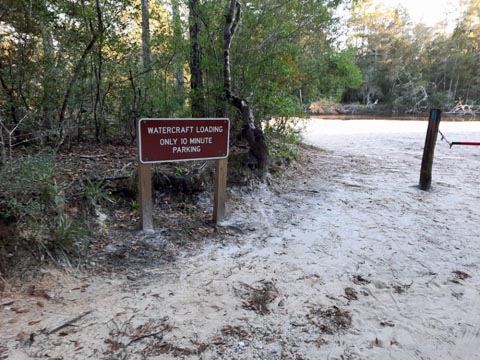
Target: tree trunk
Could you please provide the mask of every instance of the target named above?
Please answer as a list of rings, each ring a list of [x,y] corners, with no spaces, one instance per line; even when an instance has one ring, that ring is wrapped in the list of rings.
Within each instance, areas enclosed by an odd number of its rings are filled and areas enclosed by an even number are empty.
[[[148,71],[150,67],[151,59],[150,36],[150,22],[149,5],[148,0],[141,0],[142,18],[142,53],[143,65],[144,71]]]
[[[56,96],[56,84],[52,79],[56,78],[57,74],[54,61],[55,56],[54,53],[53,36],[47,24],[42,23],[42,47],[44,54],[44,60],[47,64],[42,74],[42,78],[41,82],[42,86],[42,109],[43,125],[47,130],[51,130],[53,126],[53,122]]]
[[[201,49],[199,36],[201,27],[198,11],[199,11],[199,0],[189,0],[189,21],[190,43],[190,59],[189,63],[191,75],[190,83],[191,91],[191,105],[192,117],[197,118],[205,117],[203,93],[203,75],[201,67]]]
[[[58,123],[59,133],[58,137],[56,141],[57,142],[56,146],[59,147],[63,143],[64,139],[64,125],[66,114],[67,106],[70,99],[71,93],[76,82],[79,76],[85,60],[90,52],[91,52],[97,39],[97,38],[94,34],[90,41],[85,48],[81,56],[76,65],[72,75],[67,85],[66,91],[64,96],[62,102],[61,108],[58,117]]]
[[[3,127],[0,127],[0,167],[5,165],[7,161],[6,145],[5,142],[3,134]]]
[[[103,99],[102,93],[103,71],[103,39],[104,27],[102,13],[100,7],[99,0],[96,0],[96,8],[97,16],[99,39],[99,44],[97,52],[97,60],[98,62],[95,70],[96,86],[94,107],[94,111],[95,133],[96,141],[99,142],[102,136],[105,135],[105,125]]]
[[[125,131],[130,137],[130,144],[134,144],[137,134],[137,123],[138,113],[137,109],[138,105],[137,96],[137,89],[135,83],[135,78],[134,80],[132,69],[129,69],[129,79],[132,90],[133,96],[130,115],[127,124]]]
[[[268,164],[268,148],[266,144],[265,137],[262,129],[256,127],[252,109],[248,101],[237,96],[232,92],[231,77],[230,50],[232,40],[238,28],[241,16],[241,4],[236,0],[231,0],[226,18],[224,33],[224,91],[226,99],[235,107],[240,111],[243,125],[242,128],[242,135],[248,142],[250,149],[250,153],[256,161],[259,169],[264,170]]]
[[[182,94],[185,92],[184,75],[184,63],[182,54],[177,48],[176,50],[174,62],[174,74],[178,93]],[[172,0],[172,17],[173,33],[175,41],[176,47],[178,43],[179,44],[183,44],[183,39],[181,25],[181,20],[179,10],[179,0]]]
[[[18,121],[17,116],[17,109],[16,102],[13,89],[12,90],[13,86],[9,87],[7,84],[3,75],[3,71],[2,62],[0,62],[0,84],[8,99],[10,104],[9,105],[10,114],[13,124],[17,124]]]

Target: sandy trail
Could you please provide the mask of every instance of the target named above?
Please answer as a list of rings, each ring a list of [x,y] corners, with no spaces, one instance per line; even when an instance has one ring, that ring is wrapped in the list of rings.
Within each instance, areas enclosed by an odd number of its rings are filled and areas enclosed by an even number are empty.
[[[14,303],[0,308],[0,357],[9,355],[11,359],[45,358],[82,359],[174,359],[479,359],[480,327],[480,185],[480,147],[458,147],[450,150],[445,143],[438,143],[434,167],[432,192],[423,192],[416,188],[427,122],[311,120],[307,125],[305,141],[326,150],[312,155],[307,174],[277,192],[264,187],[246,198],[242,205],[229,205],[229,217],[224,225],[239,229],[241,241],[235,244],[212,244],[193,255],[186,255],[170,266],[150,270],[147,277],[131,279],[113,273],[110,277],[85,278],[81,276],[57,279],[61,284],[50,299],[16,297]],[[480,140],[480,123],[443,123],[440,128],[450,140]],[[89,315],[53,334],[44,333],[90,309]]]
[[[421,192],[416,188],[426,127],[426,122],[344,122],[339,125],[326,121],[318,121],[309,128],[309,141],[329,148],[342,159],[363,158],[370,163],[367,174],[358,168],[345,176],[357,189],[338,188],[333,195],[337,204],[347,202],[353,206],[336,210],[344,214],[341,224],[323,218],[321,227],[332,228],[344,242],[338,248],[343,255],[354,250],[337,271],[341,269],[351,275],[351,265],[358,264],[357,272],[371,275],[372,296],[355,310],[361,313],[363,330],[379,339],[384,348],[375,347],[369,352],[360,351],[365,343],[352,338],[348,343],[358,347],[360,357],[373,358],[475,359],[480,357],[477,349],[479,324],[478,310],[479,300],[478,265],[480,230],[478,225],[480,190],[479,182],[480,158],[479,148],[457,147],[450,150],[445,143],[438,143],[433,175],[433,187],[431,192]],[[480,139],[479,123],[442,123],[441,129],[449,139]],[[379,329],[374,319],[388,319],[397,325],[388,329]],[[455,271],[463,271],[473,276],[466,281],[457,281]],[[389,287],[395,283],[407,289],[399,295]]]

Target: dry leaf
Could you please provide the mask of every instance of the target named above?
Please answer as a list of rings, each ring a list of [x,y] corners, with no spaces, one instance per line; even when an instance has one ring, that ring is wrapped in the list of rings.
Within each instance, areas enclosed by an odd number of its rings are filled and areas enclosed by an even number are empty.
[[[48,300],[49,299],[51,299],[51,296],[43,289],[36,289],[34,285],[33,285],[28,288],[28,293],[30,296],[41,297],[42,297]]]
[[[470,275],[462,271],[458,270],[454,271],[451,273],[455,274],[456,278],[462,280],[464,280],[471,277]]]
[[[31,310],[24,308],[22,308],[12,307],[11,310],[18,314],[22,314],[27,313]]]
[[[349,287],[344,290],[345,292],[345,297],[349,300],[358,300],[358,295],[355,289]]]

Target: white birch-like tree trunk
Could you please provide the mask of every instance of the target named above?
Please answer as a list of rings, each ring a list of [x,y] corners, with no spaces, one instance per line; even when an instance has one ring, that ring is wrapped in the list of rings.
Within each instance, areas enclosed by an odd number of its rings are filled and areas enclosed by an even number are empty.
[[[254,115],[251,107],[247,100],[236,96],[232,91],[230,52],[231,45],[233,38],[237,31],[240,22],[242,9],[239,1],[235,0],[231,0],[227,12],[224,31],[224,91],[226,99],[235,107],[240,111],[243,123],[242,132],[242,136],[247,140],[250,149],[250,153],[255,160],[257,164],[258,169],[264,170],[268,163],[269,156],[264,134],[261,128],[256,127]]]

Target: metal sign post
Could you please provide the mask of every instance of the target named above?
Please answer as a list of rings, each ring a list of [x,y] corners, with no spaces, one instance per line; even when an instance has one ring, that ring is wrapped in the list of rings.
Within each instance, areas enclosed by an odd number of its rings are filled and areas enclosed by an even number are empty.
[[[140,119],[138,125],[139,165],[139,192],[142,217],[142,227],[144,231],[153,231],[153,220],[151,180],[151,164],[166,162],[216,159],[214,206],[213,219],[217,224],[225,215],[225,198],[229,144],[230,123],[229,119],[215,119],[211,118],[203,119],[166,119]]]

